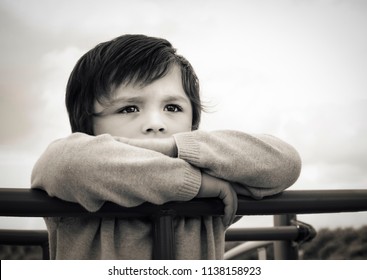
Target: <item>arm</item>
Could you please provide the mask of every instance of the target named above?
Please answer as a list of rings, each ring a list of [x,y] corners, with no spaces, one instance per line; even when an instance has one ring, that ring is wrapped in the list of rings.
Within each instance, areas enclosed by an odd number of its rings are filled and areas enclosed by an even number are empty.
[[[156,151],[170,157],[177,157],[177,153],[178,153],[176,144],[175,140],[173,136],[165,138],[160,138],[138,139],[134,139],[119,137],[115,137],[118,141],[123,143],[137,147],[151,150]]]
[[[210,133],[201,131],[195,131],[173,135],[174,139],[170,138],[156,139],[153,143],[142,139],[121,139],[132,145],[154,150],[172,157],[178,156],[207,173],[211,175],[231,182],[231,185],[235,190],[239,194],[260,198],[278,193],[292,185],[296,181],[299,176],[301,168],[301,160],[296,150],[291,146],[277,138],[269,135],[252,135],[236,131],[215,131]]]
[[[275,137],[268,135],[252,135],[236,131],[217,131],[213,132],[195,131],[194,132],[182,133],[174,135],[177,144],[178,152],[178,157],[183,159],[210,175],[230,182],[238,194],[247,195],[256,198],[260,198],[278,193],[292,185],[296,181],[299,176],[301,168],[301,160],[295,149],[289,145]]]
[[[220,197],[225,205],[224,225],[229,225],[233,220],[237,205],[237,195],[232,195],[234,191],[239,194],[253,197],[257,199],[278,193],[290,186],[296,181],[300,173],[301,165],[300,157],[294,148],[275,137],[268,135],[251,135],[235,131],[221,131],[211,132],[196,131],[177,134],[172,137],[150,141],[142,139],[120,139],[120,140],[135,146],[154,150],[172,157],[177,156],[198,167],[202,170],[202,185],[199,192],[198,197]]]
[[[220,179],[209,175],[203,172],[202,175],[201,186],[197,195],[197,197],[202,198],[207,198],[218,197],[223,201],[224,205],[224,211],[223,224],[227,227],[233,223],[237,209],[238,204],[237,201],[237,195],[229,182]],[[119,137],[117,139],[122,142],[131,145],[142,148],[156,151],[171,157],[177,157],[177,148],[176,143],[174,137],[163,138],[153,139],[131,139]]]
[[[168,157],[154,151],[134,147],[118,141],[110,135],[91,136],[80,133],[75,133],[65,139],[61,139],[52,143],[37,162],[32,171],[31,187],[45,190],[51,196],[55,196],[64,200],[78,203],[90,211],[97,211],[105,201],[110,201],[126,207],[133,207],[145,202],[160,204],[174,200],[186,201],[196,196],[199,190],[201,179],[200,170],[181,159]]]

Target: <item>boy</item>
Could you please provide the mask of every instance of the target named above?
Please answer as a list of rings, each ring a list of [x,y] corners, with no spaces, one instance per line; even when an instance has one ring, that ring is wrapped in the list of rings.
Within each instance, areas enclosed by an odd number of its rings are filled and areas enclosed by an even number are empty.
[[[220,197],[226,206],[224,218],[217,217],[177,218],[175,222],[175,259],[223,259],[225,229],[231,224],[236,213],[237,193],[258,198],[280,192],[294,183],[299,176],[301,163],[298,154],[292,147],[276,138],[266,135],[255,136],[235,131],[218,131],[209,133],[198,130],[201,108],[198,80],[189,62],[178,54],[167,40],[140,35],[125,35],[98,45],[83,56],[76,65],[69,79],[66,92],[66,103],[73,134],[52,143],[37,162],[32,173],[32,188],[44,189],[49,195],[65,200],[78,203],[90,211],[98,211],[105,201],[110,201],[126,207],[133,207],[145,202],[160,204],[170,201],[186,201],[196,197]],[[70,218],[46,218],[50,242],[50,255],[52,259],[152,259],[151,223],[145,219],[92,218]]]

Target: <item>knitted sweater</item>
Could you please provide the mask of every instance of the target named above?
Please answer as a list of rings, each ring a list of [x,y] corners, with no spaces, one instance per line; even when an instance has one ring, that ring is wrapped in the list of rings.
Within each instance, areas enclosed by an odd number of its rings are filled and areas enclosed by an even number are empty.
[[[160,204],[171,201],[188,201],[197,195],[201,182],[201,170],[213,176],[232,182],[237,193],[250,196],[257,199],[278,193],[290,186],[296,181],[300,173],[301,162],[298,153],[289,145],[274,137],[267,135],[256,136],[234,131],[218,131],[212,132],[194,131],[174,135],[178,151],[178,158],[173,158],[151,150],[135,147],[119,141],[119,138],[108,135],[92,136],[80,133],[75,133],[66,138],[52,142],[35,165],[32,174],[31,187],[45,190],[51,196],[57,197],[63,200],[78,203],[91,212],[97,211],[107,200],[126,207],[133,207],[145,202]],[[137,218],[127,219],[109,218],[49,217],[45,219],[49,233],[50,253],[51,259],[152,259],[152,228],[149,219]],[[222,259],[224,251],[224,234],[225,230],[220,217],[189,218],[177,217],[174,222],[176,240],[175,249],[176,259]]]

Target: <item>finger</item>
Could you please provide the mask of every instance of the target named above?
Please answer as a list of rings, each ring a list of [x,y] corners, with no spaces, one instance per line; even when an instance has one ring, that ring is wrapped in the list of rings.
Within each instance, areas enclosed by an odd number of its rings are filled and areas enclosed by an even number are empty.
[[[238,199],[237,194],[232,187],[230,187],[232,195],[233,203],[232,201],[233,209],[233,210],[231,214],[232,214],[228,225],[229,226],[233,223],[236,217],[236,215],[238,207]]]
[[[237,195],[235,191],[230,186],[231,196],[232,200],[231,205],[232,206],[230,214],[230,219],[228,225],[229,227],[232,224],[236,216],[237,209],[238,205]]]
[[[224,220],[225,226],[229,227],[233,222],[235,218],[237,210],[238,204],[237,199],[237,195],[231,187],[228,188],[228,193],[226,197],[225,212],[225,218]]]
[[[224,204],[224,213],[223,222],[226,227],[228,227],[233,221],[234,220],[237,208],[237,195],[230,186],[229,187],[222,190],[219,197],[221,198]]]

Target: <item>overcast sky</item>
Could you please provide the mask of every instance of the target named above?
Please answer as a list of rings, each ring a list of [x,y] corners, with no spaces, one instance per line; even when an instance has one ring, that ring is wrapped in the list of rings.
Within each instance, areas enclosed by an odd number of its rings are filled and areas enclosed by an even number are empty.
[[[0,0],[0,187],[28,187],[33,164],[51,141],[69,134],[70,130],[64,104],[65,85],[71,70],[80,56],[100,42],[128,33],[139,33],[166,38],[192,63],[200,79],[203,99],[211,112],[204,114],[201,130],[234,129],[252,133],[268,133],[279,137],[296,147],[304,162],[301,176],[292,189],[344,189],[367,188],[367,0],[340,0],[310,1],[292,0],[268,1],[194,0],[100,1]],[[301,216],[303,220],[311,222],[316,226],[358,226],[367,223],[367,213]],[[240,225],[256,225],[269,217],[246,218]],[[34,220],[28,219],[22,225],[33,226]],[[1,219],[0,223],[6,226],[10,219]]]

